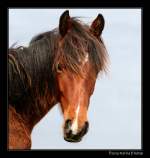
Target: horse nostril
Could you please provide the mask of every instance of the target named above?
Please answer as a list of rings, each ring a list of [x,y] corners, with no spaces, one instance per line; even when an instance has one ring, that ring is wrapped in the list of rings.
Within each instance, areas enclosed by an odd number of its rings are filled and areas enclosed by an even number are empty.
[[[89,124],[86,120],[84,128],[84,133],[85,135],[88,131],[89,127]]]
[[[67,120],[66,120],[64,128],[66,129],[70,129],[71,125],[71,120],[69,119]]]
[[[71,124],[71,119],[70,121],[69,119],[65,121],[64,132],[67,137],[70,137],[72,135]]]

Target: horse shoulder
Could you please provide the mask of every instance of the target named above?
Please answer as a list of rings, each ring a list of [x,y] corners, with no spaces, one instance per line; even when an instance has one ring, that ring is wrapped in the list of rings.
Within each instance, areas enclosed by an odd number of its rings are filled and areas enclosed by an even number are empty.
[[[9,105],[9,149],[30,149],[31,147],[31,140],[29,131],[23,122],[21,118],[21,117],[11,105]]]

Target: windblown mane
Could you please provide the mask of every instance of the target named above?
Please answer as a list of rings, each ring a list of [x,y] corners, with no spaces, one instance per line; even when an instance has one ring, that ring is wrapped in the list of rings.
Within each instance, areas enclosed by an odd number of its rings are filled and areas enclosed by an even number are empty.
[[[98,40],[95,36],[94,37],[90,31],[89,26],[85,25],[84,25],[77,19],[72,17],[71,21],[72,25],[71,29],[62,40],[57,47],[57,54],[55,50],[55,54],[53,60],[53,68],[56,68],[56,65],[63,62],[63,64],[66,68],[67,69],[76,73],[79,74],[81,70],[81,62],[79,61],[83,61],[87,53],[89,54],[89,58],[94,67],[93,67],[97,75],[100,71],[106,71],[107,67],[107,64],[108,54],[102,39],[100,36]],[[31,40],[30,45],[31,45],[36,42],[45,38],[49,39],[50,32],[46,32],[36,36]],[[57,37],[58,38],[60,38],[57,30],[56,28],[53,32]],[[57,44],[59,43],[55,43],[53,44]]]
[[[81,62],[85,57],[86,53],[90,54],[89,55],[90,63],[93,64],[93,69],[97,75],[100,71],[106,70],[107,58],[107,52],[101,38],[99,39],[92,35],[88,26],[84,25],[79,21],[72,17],[72,27],[68,32],[62,40],[61,37],[57,29],[47,32],[38,35],[31,40],[28,47],[10,48],[9,51],[9,100],[10,104],[14,104],[16,105],[23,101],[36,103],[35,99],[40,96],[44,96],[47,91],[49,91],[53,97],[57,97],[57,84],[55,80],[56,69],[56,65],[62,62],[66,69],[73,72],[73,73],[80,74],[81,68]]]

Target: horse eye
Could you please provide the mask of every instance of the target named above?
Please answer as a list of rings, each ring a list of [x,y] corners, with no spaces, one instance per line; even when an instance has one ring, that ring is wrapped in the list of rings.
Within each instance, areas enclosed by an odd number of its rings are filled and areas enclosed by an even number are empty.
[[[57,64],[57,67],[56,65],[57,72],[62,72],[62,65],[61,64]]]

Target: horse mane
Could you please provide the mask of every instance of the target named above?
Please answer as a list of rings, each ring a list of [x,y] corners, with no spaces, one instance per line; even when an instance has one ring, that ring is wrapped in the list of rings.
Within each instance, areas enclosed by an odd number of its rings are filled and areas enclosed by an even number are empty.
[[[52,97],[56,98],[57,94],[57,84],[55,79],[56,69],[56,65],[62,62],[66,68],[76,74],[80,74],[81,70],[81,65],[80,61],[84,61],[83,60],[88,52],[89,55],[90,63],[93,64],[93,71],[97,74],[101,71],[105,71],[107,66],[107,52],[104,44],[101,37],[98,39],[91,33],[89,28],[87,25],[83,25],[80,21],[75,18],[71,19],[72,24],[71,28],[65,36],[64,38],[61,38],[58,29],[53,30],[48,32],[42,33],[34,37],[30,42],[28,47],[9,48],[9,102],[13,104],[22,104],[19,102],[23,102],[23,100],[30,102],[32,101],[34,106],[35,102],[34,102],[33,98],[37,98],[37,95],[42,96],[46,95],[45,89],[50,91]]]
[[[81,21],[80,21],[74,17],[75,18],[71,18],[71,20],[72,26],[70,30],[62,40],[57,47],[59,47],[57,53],[55,51],[55,55],[53,59],[53,63],[52,67],[54,68],[53,71],[55,71],[56,65],[62,62],[66,69],[68,69],[73,72],[77,74],[80,74],[81,69],[81,65],[80,61],[83,61],[87,53],[89,54],[89,58],[94,69],[96,74],[97,74],[101,71],[106,71],[107,69],[107,64],[108,54],[104,43],[102,37],[98,37],[100,38],[98,40],[90,31],[89,26],[85,25],[83,25]],[[49,32],[45,32],[35,36],[30,42],[30,45],[45,38],[49,39],[50,37],[50,33],[52,33],[56,36],[58,36],[55,38],[61,38],[58,32],[58,29],[54,29],[53,31]],[[57,44],[59,44],[54,42],[53,44]],[[38,47],[42,47],[39,44]],[[52,46],[55,47],[54,45]]]
[[[76,74],[80,74],[82,68],[81,65],[80,61],[82,61],[84,60],[87,53],[88,53],[89,57],[90,63],[93,64],[93,72],[94,70],[97,75],[100,71],[105,71],[107,68],[107,52],[105,46],[101,37],[98,40],[90,31],[90,30],[89,26],[85,25],[82,24],[78,19],[74,18],[73,17],[71,23],[72,25],[71,30],[68,32],[62,41],[61,48],[62,51],[59,51],[56,58],[58,63],[62,60],[63,60],[66,65],[64,66],[67,68],[71,71],[75,72]]]
[[[18,109],[19,107],[22,108],[22,103],[25,102],[27,107],[29,103],[30,104],[30,108],[34,109],[37,113],[41,111],[39,108],[41,106],[38,104],[43,104],[40,98],[46,98],[42,100],[44,100],[45,107],[46,105],[47,104],[53,104],[53,102],[56,102],[57,95],[58,93],[56,89],[57,89],[57,85],[55,79],[54,73],[53,73],[51,68],[53,59],[55,46],[57,46],[58,45],[53,42],[57,42],[52,32],[49,32],[48,38],[44,38],[31,44],[27,47],[10,48],[8,54],[8,60],[9,58],[8,67],[9,72],[8,74],[9,80],[8,78],[9,90],[9,104],[13,105],[14,106]],[[51,101],[48,99],[47,95],[50,95]]]

